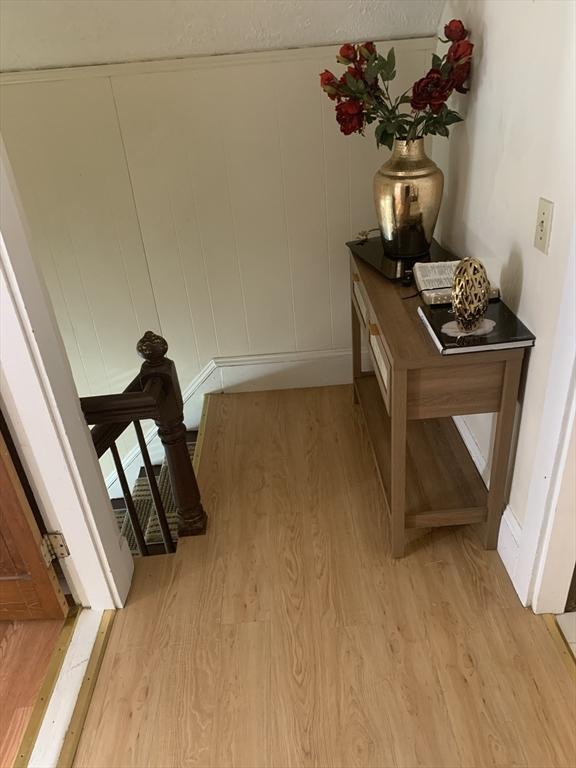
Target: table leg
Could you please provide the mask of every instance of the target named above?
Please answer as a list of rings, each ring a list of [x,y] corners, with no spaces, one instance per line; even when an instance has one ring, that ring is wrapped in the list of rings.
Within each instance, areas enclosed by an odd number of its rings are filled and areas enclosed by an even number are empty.
[[[390,478],[391,488],[390,496],[391,522],[391,534],[392,554],[394,558],[404,557],[405,541],[405,507],[406,485],[406,440],[407,418],[407,378],[406,371],[393,372],[391,386],[391,474]]]
[[[501,396],[500,407],[497,418],[490,477],[490,487],[488,495],[488,510],[487,521],[483,530],[484,545],[486,549],[495,549],[497,545],[499,528],[506,501],[506,490],[511,446],[516,406],[522,363],[522,358],[506,361]]]

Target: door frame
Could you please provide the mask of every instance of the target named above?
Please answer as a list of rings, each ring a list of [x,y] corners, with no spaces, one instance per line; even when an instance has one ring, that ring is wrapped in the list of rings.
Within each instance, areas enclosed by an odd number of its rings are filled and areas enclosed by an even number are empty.
[[[572,236],[552,352],[541,427],[538,439],[524,522],[520,537],[517,561],[511,577],[523,605],[530,605],[535,613],[563,613],[576,561],[576,543],[573,513],[557,504],[565,471],[575,470],[566,465],[572,431],[576,426],[576,323],[576,228]]]
[[[125,602],[130,586],[133,568],[133,559],[118,529],[89,431],[84,420],[67,356],[43,279],[31,255],[25,221],[16,186],[4,145],[0,136],[0,403],[47,528],[64,534],[70,553],[60,564],[77,603],[99,610],[121,607]]]
[[[567,409],[564,434],[558,448],[557,472],[551,488],[550,499],[550,516],[543,534],[540,558],[535,570],[532,605],[533,609],[536,613],[564,613],[576,564],[576,510],[568,505],[559,503],[562,486],[567,480],[568,473],[575,473],[576,469],[570,462],[570,448],[576,436],[576,414],[575,369],[572,374],[571,399]]]

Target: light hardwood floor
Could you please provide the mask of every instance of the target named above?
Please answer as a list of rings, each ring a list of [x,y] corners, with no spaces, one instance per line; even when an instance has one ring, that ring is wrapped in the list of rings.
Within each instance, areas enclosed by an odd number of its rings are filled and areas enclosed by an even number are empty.
[[[0,622],[0,768],[9,768],[13,762],[25,732],[36,701],[37,696],[47,671],[51,656],[57,644],[63,620],[33,620],[29,621]]]
[[[127,607],[117,616],[74,765],[104,768],[135,766],[280,768],[295,767],[344,768],[531,766],[535,768],[576,765],[574,684],[542,620],[520,605],[496,552],[484,552],[472,531],[440,529],[410,546],[404,560],[391,560],[387,517],[363,422],[348,387],[211,396],[199,477],[210,520],[208,536],[180,542],[176,555],[140,559]]]

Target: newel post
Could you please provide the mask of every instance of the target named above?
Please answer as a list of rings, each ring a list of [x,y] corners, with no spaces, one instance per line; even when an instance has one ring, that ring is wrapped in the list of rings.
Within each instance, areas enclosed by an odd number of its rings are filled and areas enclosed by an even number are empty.
[[[164,395],[159,406],[159,416],[156,422],[158,433],[165,450],[174,500],[178,511],[179,524],[178,529],[179,537],[203,534],[206,530],[207,516],[203,508],[199,489],[186,442],[186,429],[183,419],[183,402],[175,365],[173,361],[166,357],[168,345],[164,338],[148,330],[137,344],[137,352],[144,360],[141,369],[141,381],[143,387],[147,379],[160,377],[163,381]]]

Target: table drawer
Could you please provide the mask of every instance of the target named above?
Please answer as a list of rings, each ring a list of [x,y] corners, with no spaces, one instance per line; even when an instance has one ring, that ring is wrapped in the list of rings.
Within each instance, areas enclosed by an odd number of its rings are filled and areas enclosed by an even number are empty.
[[[390,395],[391,373],[391,365],[383,345],[379,329],[377,325],[371,323],[368,325],[370,350],[374,364],[374,368],[386,407],[390,414]]]
[[[369,322],[368,302],[361,282],[359,277],[354,271],[352,275],[353,295],[365,325],[368,326]]]

